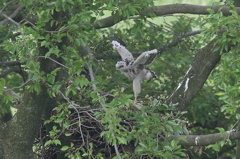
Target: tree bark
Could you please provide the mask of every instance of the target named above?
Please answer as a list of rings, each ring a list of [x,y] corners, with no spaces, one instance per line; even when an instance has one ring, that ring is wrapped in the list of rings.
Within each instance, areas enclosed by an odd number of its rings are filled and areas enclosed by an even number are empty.
[[[185,141],[180,141],[180,145],[185,146],[206,146],[211,144],[215,144],[216,142],[223,141],[230,139],[231,140],[238,139],[240,138],[240,134],[239,130],[237,133],[235,130],[231,130],[223,133],[219,133],[204,135],[171,135],[172,139],[176,139],[183,138],[187,140]]]
[[[154,14],[154,15],[159,16],[167,15],[172,14],[191,14],[204,15],[211,14],[206,10],[208,9],[212,9],[216,13],[221,11],[225,17],[226,16],[231,15],[230,8],[231,7],[223,5],[211,6],[205,6],[186,4],[171,4],[169,5],[165,5],[149,7],[140,12],[139,15],[143,15],[146,16]],[[123,20],[127,19],[127,17],[118,16],[114,15],[115,16],[110,16],[102,19],[96,20],[93,25],[95,29],[98,29],[110,27],[118,23]],[[238,13],[240,14],[240,7],[239,7],[237,8],[236,8]]]
[[[42,91],[39,94],[27,92],[24,95],[21,105],[16,114],[7,124],[5,128],[3,128],[3,134],[4,138],[2,138],[2,142],[4,149],[3,155],[3,159],[27,159],[34,158],[32,148],[34,141],[40,126],[42,122],[41,117],[49,98],[47,92],[46,93],[46,88],[42,87]]]
[[[193,62],[189,68],[183,79],[174,90],[170,96],[167,100],[168,103],[177,104],[177,109],[182,110],[186,108],[186,107],[192,100],[200,90],[207,79],[209,75],[216,65],[220,60],[221,56],[219,51],[213,51],[215,40],[213,40],[209,43],[203,48],[198,51]]]
[[[236,157],[237,159],[240,158],[240,140],[238,137],[236,147]],[[238,123],[237,128],[238,126],[237,132],[240,133],[240,123],[238,120]],[[239,109],[238,112],[239,114]]]
[[[4,152],[3,147],[4,149],[3,145],[4,147],[3,143],[3,140],[1,139],[4,139],[3,132],[4,127],[4,123],[0,120],[0,159],[3,159],[3,154],[4,154],[3,150]]]

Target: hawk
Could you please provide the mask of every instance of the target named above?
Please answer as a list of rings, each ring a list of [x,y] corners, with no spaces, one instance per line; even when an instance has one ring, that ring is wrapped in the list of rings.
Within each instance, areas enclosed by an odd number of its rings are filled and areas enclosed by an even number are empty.
[[[149,65],[154,59],[158,53],[157,49],[152,50],[143,52],[135,61],[132,54],[132,53],[127,50],[125,43],[121,40],[120,39],[113,37],[115,38],[110,38],[113,49],[117,50],[120,55],[122,59],[122,61],[117,62],[116,67],[116,69],[122,72],[128,79],[133,81],[133,90],[135,99],[134,102],[136,105],[137,101],[137,97],[141,91],[141,81],[144,80],[148,80],[152,78],[156,78],[157,77],[153,71],[145,69],[144,67],[145,65]]]

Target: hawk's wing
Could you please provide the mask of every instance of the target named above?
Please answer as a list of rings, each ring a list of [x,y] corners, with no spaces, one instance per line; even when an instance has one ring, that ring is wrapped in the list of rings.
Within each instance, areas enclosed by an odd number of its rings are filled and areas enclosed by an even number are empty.
[[[123,61],[130,62],[134,60],[133,55],[128,50],[126,47],[125,43],[120,39],[113,37],[114,38],[110,38],[112,45],[113,49],[117,50],[121,57]]]
[[[143,52],[134,62],[131,67],[142,67],[142,66],[150,64],[154,59],[158,53],[157,49],[154,49],[154,50]]]

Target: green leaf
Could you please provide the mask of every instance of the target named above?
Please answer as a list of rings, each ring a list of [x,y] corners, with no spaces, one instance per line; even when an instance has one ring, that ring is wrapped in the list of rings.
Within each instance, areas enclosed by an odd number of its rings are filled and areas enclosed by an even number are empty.
[[[78,29],[79,26],[76,24],[72,24],[70,27],[70,29],[74,30]]]
[[[64,146],[59,150],[64,151],[65,151],[69,149],[69,146]]]
[[[141,142],[140,141],[139,145],[145,148],[146,150],[147,148],[147,146]]]
[[[73,134],[71,132],[67,132],[63,134],[65,134],[65,136],[71,136]]]
[[[127,144],[127,142],[126,138],[122,137],[117,137],[118,143],[121,144]]]
[[[167,151],[172,151],[173,150],[172,147],[171,147],[167,145],[168,146],[164,146],[164,149],[169,150]]]
[[[61,145],[61,141],[57,139],[56,139],[51,142],[56,145]]]
[[[214,95],[221,96],[225,94],[225,92],[224,91],[220,91],[213,94],[216,94]]]
[[[49,141],[45,142],[44,146],[47,146],[52,144],[52,140],[47,140]]]

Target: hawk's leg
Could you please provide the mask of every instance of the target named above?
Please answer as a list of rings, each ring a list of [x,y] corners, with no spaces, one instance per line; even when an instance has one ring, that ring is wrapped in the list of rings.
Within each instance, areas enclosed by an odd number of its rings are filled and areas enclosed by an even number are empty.
[[[133,102],[134,105],[137,104],[137,97],[138,95],[141,91],[141,81],[138,77],[138,76],[133,80],[133,84],[134,98],[134,104]]]
[[[133,105],[136,105],[138,102],[136,98],[133,103]]]

